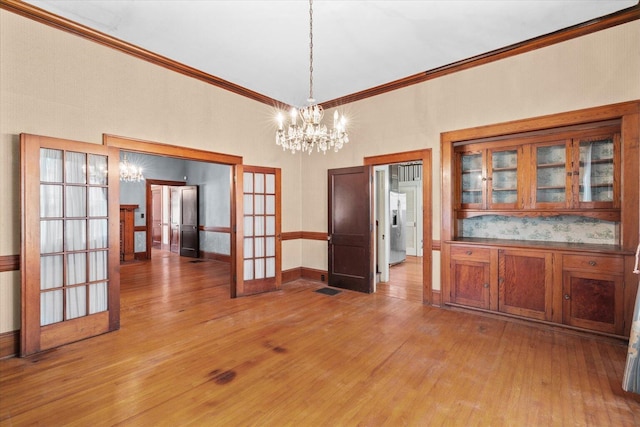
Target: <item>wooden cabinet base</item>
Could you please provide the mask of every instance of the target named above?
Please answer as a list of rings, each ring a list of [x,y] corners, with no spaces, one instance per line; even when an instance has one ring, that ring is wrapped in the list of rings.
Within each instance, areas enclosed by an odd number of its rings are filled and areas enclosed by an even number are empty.
[[[586,247],[534,244],[527,242],[514,243],[493,239],[473,240],[444,242],[442,254],[448,265],[444,272],[442,294],[444,305],[469,308],[542,323],[615,336],[623,338],[629,334],[632,313],[626,300],[634,296],[637,285],[626,265],[625,258],[633,256],[612,248],[608,253]]]

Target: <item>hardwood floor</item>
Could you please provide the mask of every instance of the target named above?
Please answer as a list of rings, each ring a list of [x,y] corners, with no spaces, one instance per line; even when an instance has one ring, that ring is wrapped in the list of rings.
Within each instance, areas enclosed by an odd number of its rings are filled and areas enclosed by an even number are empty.
[[[473,425],[508,426],[629,426],[640,425],[640,397],[622,392],[620,385],[627,351],[622,342],[593,338],[466,313],[429,307],[399,298],[344,291],[332,297],[314,292],[322,283],[300,280],[283,285],[282,291],[229,300],[228,265],[214,261],[196,262],[167,253],[148,262],[122,266],[122,328],[118,331],[25,358],[0,360],[0,425],[28,425],[243,426],[380,426]]]
[[[422,302],[423,298],[422,279],[422,257],[407,256],[405,261],[399,264],[394,265],[390,267],[389,276],[389,281],[385,283],[377,283],[376,288],[376,292],[386,296],[404,299],[409,301]]]

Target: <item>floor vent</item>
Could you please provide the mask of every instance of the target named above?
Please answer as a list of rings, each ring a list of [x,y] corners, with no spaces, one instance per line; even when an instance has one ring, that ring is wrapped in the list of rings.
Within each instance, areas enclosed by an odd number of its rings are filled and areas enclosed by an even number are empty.
[[[341,291],[336,289],[328,288],[324,287],[326,288],[321,288],[317,290],[315,290],[315,292],[323,294],[332,296],[337,294],[341,292]]]

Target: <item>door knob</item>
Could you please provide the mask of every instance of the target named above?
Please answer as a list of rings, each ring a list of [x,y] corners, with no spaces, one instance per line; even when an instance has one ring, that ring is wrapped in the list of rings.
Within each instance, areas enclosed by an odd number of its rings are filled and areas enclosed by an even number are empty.
[[[564,297],[565,300],[570,300],[570,296],[567,294],[565,294]]]

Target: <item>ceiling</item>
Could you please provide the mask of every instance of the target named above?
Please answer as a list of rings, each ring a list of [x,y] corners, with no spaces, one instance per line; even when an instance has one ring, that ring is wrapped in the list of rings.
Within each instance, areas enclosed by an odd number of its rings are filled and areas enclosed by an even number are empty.
[[[636,5],[639,0],[467,0],[359,1],[315,0],[313,4],[313,89],[316,102],[332,100],[585,22]],[[24,0],[29,3],[57,15],[284,103],[292,105],[305,105],[309,94],[309,3],[305,0],[276,1],[224,0]]]

